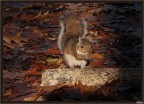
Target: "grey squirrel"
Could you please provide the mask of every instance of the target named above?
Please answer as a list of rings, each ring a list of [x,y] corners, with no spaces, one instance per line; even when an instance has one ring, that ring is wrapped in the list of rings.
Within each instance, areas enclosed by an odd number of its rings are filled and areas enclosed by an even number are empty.
[[[64,19],[60,21],[60,32],[58,38],[58,46],[61,51],[62,55],[63,55],[65,64],[69,67],[72,68],[74,68],[76,66],[80,66],[82,68],[86,67],[87,61],[85,60],[90,59],[91,49],[91,44],[89,40],[85,38],[85,36],[87,33],[87,24],[83,17],[81,18],[72,13],[69,14],[65,15]]]

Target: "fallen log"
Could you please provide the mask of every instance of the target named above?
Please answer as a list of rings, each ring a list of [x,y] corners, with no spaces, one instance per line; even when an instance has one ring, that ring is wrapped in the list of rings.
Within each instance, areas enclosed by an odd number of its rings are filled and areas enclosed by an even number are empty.
[[[126,81],[134,81],[139,82],[141,78],[140,74],[141,72],[140,68],[87,68],[83,69],[75,68],[77,69],[62,68],[59,68],[55,69],[51,69],[45,70],[42,74],[41,86],[50,86],[57,85],[63,83],[67,83],[65,84],[71,83],[76,84],[80,81],[83,85],[92,86],[94,86],[98,88],[105,84],[106,83],[110,83],[115,80],[120,79]]]

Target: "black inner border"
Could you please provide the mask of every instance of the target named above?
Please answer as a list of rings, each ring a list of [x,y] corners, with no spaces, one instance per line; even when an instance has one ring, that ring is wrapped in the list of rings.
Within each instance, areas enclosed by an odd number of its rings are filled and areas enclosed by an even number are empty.
[[[4,104],[15,103],[13,104],[20,103],[24,103],[28,104],[29,102],[29,104],[34,103],[43,103],[41,104],[53,103],[57,104],[62,103],[68,103],[72,104],[73,103],[77,104],[82,103],[95,103],[100,104],[98,103],[105,104],[109,104],[113,103],[120,104],[140,104],[144,103],[143,100],[144,100],[143,95],[144,90],[143,89],[144,78],[143,75],[144,71],[143,70],[143,57],[144,59],[143,52],[143,43],[144,45],[143,40],[143,34],[140,36],[142,36],[141,39],[141,44],[142,46],[141,53],[142,51],[141,56],[142,54],[141,60],[142,64],[141,65],[141,70],[142,68],[141,72],[142,76],[141,81],[141,97],[142,101],[138,101],[141,103],[137,103],[134,101],[88,101],[72,102],[66,102],[52,101],[36,102],[19,101],[2,101],[3,95],[2,97],[3,89],[2,91],[3,85],[3,74],[2,76],[3,71],[3,67],[2,64],[3,66],[2,53],[2,46],[3,42],[2,38],[3,34],[3,22],[2,20],[3,16],[2,12],[3,4],[8,2],[17,3],[15,2],[31,3],[45,2],[58,3],[82,3],[80,2],[85,3],[93,3],[97,2],[102,3],[141,3],[142,5],[142,11],[141,9],[142,17],[141,16],[142,25],[141,23],[142,29],[142,33],[144,33],[143,28],[144,21],[143,20],[143,16],[144,8],[143,4],[144,4],[143,0],[127,0],[129,1],[123,0],[98,0],[100,1],[96,0],[89,0],[89,1],[84,0],[78,1],[80,0],[68,0],[70,1],[66,0],[41,0],[43,1],[37,0],[12,0],[14,1],[10,0],[2,0],[4,1],[0,1],[0,15],[1,13],[0,19],[0,23],[1,23],[0,27],[0,31],[1,37],[0,35],[1,43],[0,41],[1,49],[0,47],[1,51],[0,52],[1,52],[0,56],[1,60],[0,62],[1,68],[1,72],[0,70],[1,76],[1,81],[0,79],[1,87],[0,85],[1,92],[0,90],[1,94],[0,100],[2,104],[6,103]]]

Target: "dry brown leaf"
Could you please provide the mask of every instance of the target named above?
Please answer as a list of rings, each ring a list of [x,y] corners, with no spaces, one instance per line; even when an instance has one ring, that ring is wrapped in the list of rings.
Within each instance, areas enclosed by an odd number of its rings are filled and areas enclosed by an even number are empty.
[[[21,41],[25,41],[25,42],[28,42],[28,39],[27,38],[21,37],[22,31],[18,32],[14,36],[8,36],[8,35],[5,35],[3,36],[3,39],[5,41],[3,45],[7,46],[7,47],[9,47],[9,48],[15,48],[16,47],[16,44],[20,46],[22,46],[27,43],[21,43]],[[13,40],[15,43],[12,43]],[[15,44],[15,43],[17,43]]]
[[[106,59],[104,58],[99,60],[98,60],[90,63],[91,66],[95,68],[96,67],[102,67],[102,66],[104,63]]]
[[[25,91],[22,93],[16,93],[15,96],[14,95],[12,99],[11,97],[12,100],[10,101],[24,101],[24,99],[32,95],[34,93],[30,91]],[[21,86],[21,88],[22,88],[22,87]]]
[[[77,86],[78,90],[81,94],[91,94],[95,92],[93,91],[97,90],[92,88],[92,87],[84,85],[79,81]]]
[[[3,95],[3,97],[4,97],[8,96],[12,94],[12,90],[10,89],[8,90],[6,90]]]
[[[77,87],[78,85],[78,91],[83,94],[84,94],[84,86],[79,80]]]
[[[50,58],[52,57],[48,58],[47,57],[46,62],[49,64],[56,64],[58,60],[57,58]]]
[[[103,8],[103,7],[99,8],[96,8],[95,14],[96,13],[97,14],[101,12]]]
[[[25,74],[27,75],[31,75],[40,76],[41,74],[41,72],[32,72],[30,73]]]
[[[106,84],[102,86],[102,87],[97,90],[97,93],[101,94],[101,92],[104,96],[108,96],[110,93],[110,89],[108,85],[107,86],[107,82]]]
[[[43,33],[42,35],[41,31],[37,30],[39,31],[35,30],[31,30],[33,31],[25,31],[23,32],[23,36],[29,39],[34,39],[32,40],[36,39],[41,38],[39,39],[43,38]]]
[[[111,36],[106,35],[103,31],[99,30],[98,29],[98,34],[99,32],[102,36],[102,39],[105,40],[111,37]]]
[[[5,70],[3,70],[3,78],[7,78],[12,79],[19,77],[21,78],[25,76],[25,72],[24,71],[18,72],[12,72]]]
[[[113,32],[114,32],[114,29],[105,27],[103,27],[104,31]]]
[[[49,12],[48,11],[43,14],[40,12],[42,11],[40,11],[37,16],[33,17],[33,20],[37,19],[38,20],[43,20],[49,16]]]
[[[34,59],[35,57],[36,56],[26,54],[22,54],[17,57],[22,61],[26,61],[28,59]]]
[[[61,9],[66,7],[65,6],[64,4],[59,4],[59,8]]]
[[[46,98],[44,96],[40,96],[35,100],[38,101],[46,101]]]
[[[89,21],[95,21],[96,19],[97,18],[90,13],[84,13],[81,15]]]
[[[17,32],[15,36],[9,36],[5,35],[3,36],[3,40],[8,43],[11,43],[13,41],[17,43],[21,43],[21,41],[20,37],[22,33],[23,32],[18,32],[18,34]]]
[[[91,58],[94,59],[102,59],[104,57],[100,54],[96,53],[92,54],[91,53]]]
[[[89,26],[93,26],[94,25],[99,27],[100,25],[101,24],[97,21],[88,21]]]
[[[57,65],[61,65],[63,61],[63,58],[59,58],[58,62],[57,60]]]
[[[33,17],[33,14],[29,14],[29,15],[25,13],[21,14],[19,17],[19,14],[15,14],[12,16],[13,20],[20,20],[31,21]]]
[[[99,43],[95,44],[92,46],[93,51],[94,50],[96,50],[102,45]]]
[[[35,101],[37,99],[38,95],[36,95],[26,98],[24,98],[24,101]]]
[[[88,10],[88,13],[96,13],[97,14],[102,11],[103,8],[102,7],[100,8],[95,8]]]
[[[48,11],[46,12],[42,15],[40,16],[40,20],[43,20],[48,17],[49,13]]]
[[[4,42],[3,45],[13,49],[14,47],[15,49],[16,45],[15,43],[8,43]]]
[[[36,76],[30,76],[32,77],[27,76],[24,78],[24,82],[31,82],[35,80],[36,78]]]
[[[29,39],[24,37],[21,37],[21,41],[28,42]]]
[[[37,68],[31,68],[27,71],[26,75],[41,75],[41,72],[39,72],[38,73]]]
[[[38,81],[33,81],[32,84],[33,87],[40,86],[40,81],[36,80]]]
[[[46,38],[53,41],[57,39],[58,38],[53,38],[50,37]]]
[[[40,18],[41,14],[41,11],[40,11],[37,16],[34,17],[33,20]]]
[[[43,53],[46,54],[52,54],[50,55],[56,54],[60,54],[61,53],[60,50],[58,50],[50,48],[50,49],[44,51]]]
[[[47,68],[45,64],[43,63],[37,63],[35,64],[31,64],[30,67],[33,68],[42,69],[46,69]]]

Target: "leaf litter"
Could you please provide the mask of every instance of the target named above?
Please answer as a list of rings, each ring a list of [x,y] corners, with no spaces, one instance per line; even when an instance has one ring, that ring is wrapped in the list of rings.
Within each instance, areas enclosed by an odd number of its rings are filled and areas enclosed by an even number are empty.
[[[137,24],[141,22],[139,18],[141,15],[141,5],[137,3],[130,5],[126,4],[98,3],[18,3],[13,3],[13,5],[5,2],[3,12],[3,66],[3,84],[4,82],[3,93],[4,101],[50,101],[54,100],[63,101],[86,101],[93,100],[97,101],[106,100],[106,101],[125,100],[123,101],[140,99],[136,93],[140,94],[139,90],[132,93],[133,92],[128,91],[132,89],[137,90],[133,86],[127,85],[123,86],[119,81],[115,81],[119,84],[118,88],[115,83],[107,84],[100,88],[93,88],[86,86],[82,85],[80,81],[78,84],[73,84],[69,86],[64,84],[55,86],[40,87],[41,79],[41,73],[45,70],[51,70],[52,68],[65,67],[63,63],[63,59],[59,49],[57,45],[57,38],[59,30],[59,22],[58,17],[63,14],[64,14],[65,10],[73,9],[80,15],[86,18],[88,25],[88,32],[87,37],[93,42],[92,53],[90,62],[89,66],[94,67],[129,67],[131,66],[136,67],[140,66],[140,54],[138,51],[141,49],[140,42],[141,27]],[[124,93],[127,89],[127,94]],[[130,98],[126,97],[130,95]]]

